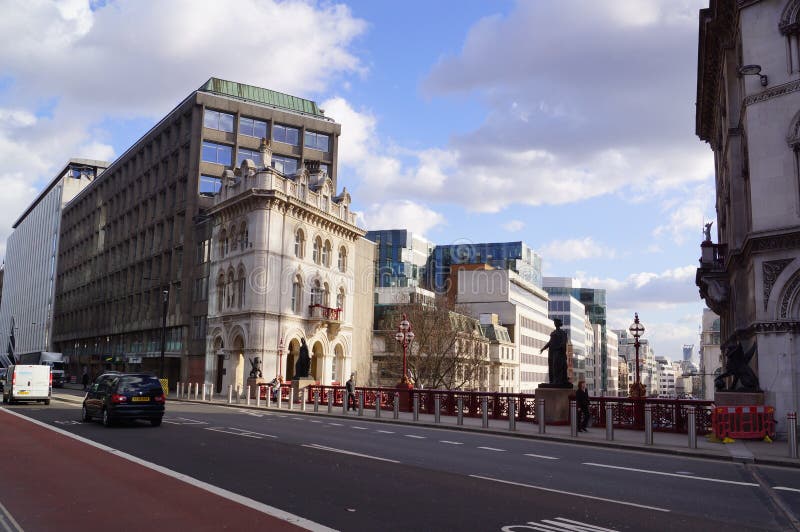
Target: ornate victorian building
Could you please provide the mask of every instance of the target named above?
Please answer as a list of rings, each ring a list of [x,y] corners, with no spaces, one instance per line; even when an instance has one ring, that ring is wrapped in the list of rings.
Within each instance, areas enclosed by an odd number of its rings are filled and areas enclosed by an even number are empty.
[[[697,279],[701,295],[711,309],[720,316],[720,335],[723,343],[737,331],[746,349],[757,342],[757,357],[752,361],[768,404],[775,405],[779,432],[785,431],[786,412],[800,409],[800,354],[797,343],[800,338],[800,0],[711,0],[709,8],[700,11],[696,131],[701,140],[708,142],[715,155],[717,229],[717,242],[712,241],[711,229],[707,229]]]
[[[357,261],[366,262],[363,271],[371,279],[372,262],[359,259],[357,249],[366,232],[355,226],[356,215],[350,211],[350,195],[345,191],[337,195],[333,182],[319,165],[311,164],[292,174],[285,174],[272,167],[272,149],[264,141],[259,151],[261,165],[245,159],[237,170],[225,170],[221,188],[208,212],[213,218],[211,273],[213,285],[209,289],[208,339],[205,380],[215,382],[217,389],[242,388],[256,358],[260,359],[264,379],[276,376],[291,380],[302,340],[306,340],[311,358],[310,376],[321,383],[344,382],[356,367],[352,359],[354,352],[354,334],[370,334],[371,320],[354,320],[360,290],[356,289]],[[366,301],[371,305],[371,289],[366,295]]]

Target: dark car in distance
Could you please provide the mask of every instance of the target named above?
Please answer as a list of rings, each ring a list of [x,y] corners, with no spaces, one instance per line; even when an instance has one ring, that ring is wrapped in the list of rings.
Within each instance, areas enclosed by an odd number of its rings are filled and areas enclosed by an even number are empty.
[[[139,419],[148,420],[154,426],[161,425],[165,409],[166,398],[159,380],[150,374],[138,373],[120,373],[113,372],[100,375],[90,387],[85,396],[82,409],[82,420],[89,421],[98,416],[105,426],[110,426],[121,420],[132,420]]]

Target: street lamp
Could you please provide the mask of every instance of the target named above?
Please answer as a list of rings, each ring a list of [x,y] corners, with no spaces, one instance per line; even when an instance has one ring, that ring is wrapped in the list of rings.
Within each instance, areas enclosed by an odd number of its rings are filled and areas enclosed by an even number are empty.
[[[276,373],[279,382],[283,382],[282,371],[282,360],[284,345],[283,341],[283,337],[280,337],[279,341],[278,350],[279,357],[278,366]]]
[[[162,291],[163,295],[163,307],[162,324],[161,339],[160,362],[160,370],[159,377],[164,378],[165,353],[167,317],[169,298],[169,284],[167,284],[167,288]]]
[[[635,358],[636,369],[635,376],[635,381],[629,392],[630,397],[640,398],[645,396],[645,390],[640,380],[639,351],[640,344],[639,339],[645,333],[645,327],[639,322],[638,313],[635,313],[635,319],[629,328],[629,331],[634,338]]]
[[[397,387],[409,389],[413,387],[408,378],[407,371],[407,349],[413,340],[415,336],[413,332],[411,323],[407,320],[407,316],[404,312],[395,337],[395,338],[403,348],[403,370],[402,377]]]

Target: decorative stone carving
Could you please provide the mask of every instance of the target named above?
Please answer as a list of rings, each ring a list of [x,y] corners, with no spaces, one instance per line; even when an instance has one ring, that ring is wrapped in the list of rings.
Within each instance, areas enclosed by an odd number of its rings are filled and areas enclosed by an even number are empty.
[[[753,95],[746,97],[743,101],[743,105],[747,106],[780,96],[792,93],[800,90],[800,81],[794,81],[789,83],[783,84]]]
[[[775,281],[780,274],[794,259],[779,259],[781,260],[768,261],[762,262],[763,284],[763,302],[764,310],[766,311],[770,294],[775,282]]]
[[[789,316],[790,307],[796,298],[798,292],[800,292],[800,272],[796,272],[784,290],[779,310],[779,319],[787,319],[795,317],[793,316]]]

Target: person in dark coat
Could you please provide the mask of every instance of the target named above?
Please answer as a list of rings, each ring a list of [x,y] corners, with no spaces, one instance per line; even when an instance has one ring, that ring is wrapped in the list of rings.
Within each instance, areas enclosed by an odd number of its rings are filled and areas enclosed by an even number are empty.
[[[356,408],[356,398],[355,389],[354,374],[351,375],[348,381],[346,381],[345,387],[348,395],[348,399],[347,412],[352,408],[355,412]]]
[[[82,379],[83,390],[86,391],[89,383],[89,379],[88,368],[84,366],[83,370]]]
[[[587,432],[587,427],[589,419],[589,395],[587,390],[585,381],[581,380],[578,384],[578,388],[576,392],[576,400],[578,419],[578,431]]]

